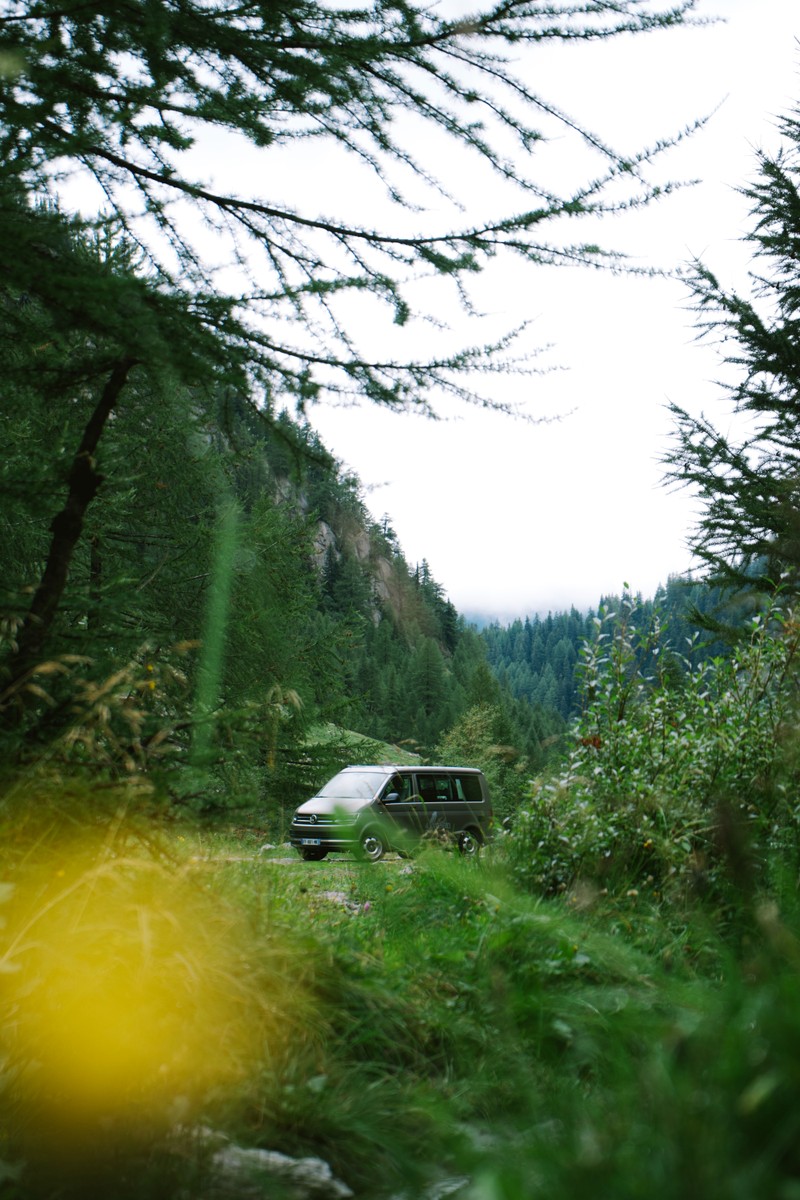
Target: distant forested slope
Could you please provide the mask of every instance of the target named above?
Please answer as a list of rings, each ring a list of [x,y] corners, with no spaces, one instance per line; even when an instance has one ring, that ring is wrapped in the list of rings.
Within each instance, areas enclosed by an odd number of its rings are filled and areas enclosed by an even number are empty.
[[[505,627],[497,623],[486,626],[481,632],[491,667],[500,684],[516,698],[548,712],[556,712],[565,722],[578,713],[581,700],[578,668],[583,644],[595,636],[598,615],[618,612],[621,607],[621,596],[607,596],[600,599],[596,608],[582,613],[573,607],[567,612],[518,619]],[[735,600],[721,590],[678,578],[671,578],[652,598],[637,597],[631,619],[642,633],[658,622],[664,629],[663,645],[675,656],[676,663],[687,654],[696,660],[728,652],[727,630],[740,622],[745,608],[754,602],[740,597]]]

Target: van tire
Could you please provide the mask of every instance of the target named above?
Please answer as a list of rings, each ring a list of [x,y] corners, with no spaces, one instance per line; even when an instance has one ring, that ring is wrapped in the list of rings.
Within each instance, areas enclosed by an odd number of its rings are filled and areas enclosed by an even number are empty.
[[[466,858],[477,858],[480,852],[482,842],[478,833],[475,830],[469,829],[460,832],[457,837],[457,847],[460,854]]]
[[[386,842],[379,832],[375,830],[366,830],[362,835],[359,843],[358,856],[364,860],[370,862],[378,862],[383,858],[387,850],[387,846]]]
[[[300,849],[301,857],[306,861],[321,861],[326,857],[327,851],[323,849],[314,847],[305,847]]]

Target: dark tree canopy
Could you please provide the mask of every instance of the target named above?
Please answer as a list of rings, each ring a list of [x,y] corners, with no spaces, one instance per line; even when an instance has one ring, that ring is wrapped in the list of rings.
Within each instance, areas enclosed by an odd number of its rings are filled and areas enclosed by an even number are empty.
[[[671,27],[690,19],[696,0],[665,6],[646,0],[557,4],[510,0],[451,18],[408,0],[381,0],[362,8],[339,9],[307,0],[156,1],[94,5],[76,0],[9,0],[0,19],[0,157],[6,188],[12,183],[31,199],[57,199],[67,207],[79,197],[91,221],[100,217],[141,247],[154,289],[181,293],[189,315],[201,329],[211,327],[266,392],[303,404],[323,393],[360,395],[394,406],[427,405],[432,387],[477,399],[471,374],[508,363],[508,342],[454,351],[435,361],[372,358],[342,303],[349,294],[369,293],[384,304],[398,327],[414,315],[407,285],[422,274],[451,276],[466,305],[465,281],[501,250],[535,263],[615,261],[595,245],[549,240],[545,227],[556,217],[602,213],[645,202],[662,190],[647,182],[647,165],[667,142],[636,154],[618,153],[534,91],[527,71],[515,74],[507,58],[555,40],[579,42]],[[387,213],[376,226],[327,213],[324,177],[299,208],[282,204],[272,165],[281,147],[293,143],[298,156],[312,156],[325,144],[341,148],[347,171],[363,167],[383,184]],[[433,135],[468,156],[473,168],[505,184],[508,208],[488,220],[445,226],[419,208],[418,194],[467,200],[471,180],[437,179],[423,145]],[[597,155],[598,171],[570,195],[556,195],[537,181],[537,147],[552,128],[570,129]],[[199,165],[248,153],[258,149],[250,192],[239,194],[209,182]],[[240,266],[235,288],[211,269],[214,253]],[[220,235],[209,255],[198,217]],[[612,191],[622,179],[628,192]]]
[[[701,336],[718,341],[724,363],[734,371],[734,381],[723,386],[737,417],[732,434],[721,433],[715,421],[672,405],[677,428],[668,461],[670,481],[694,486],[701,501],[701,513],[693,537],[693,548],[714,581],[769,590],[778,587],[796,592],[800,586],[800,291],[797,268],[800,239],[800,109],[780,120],[783,145],[777,154],[758,152],[756,182],[740,191],[751,203],[752,229],[747,238],[755,257],[747,293],[727,288],[703,263],[695,263],[691,283]]]

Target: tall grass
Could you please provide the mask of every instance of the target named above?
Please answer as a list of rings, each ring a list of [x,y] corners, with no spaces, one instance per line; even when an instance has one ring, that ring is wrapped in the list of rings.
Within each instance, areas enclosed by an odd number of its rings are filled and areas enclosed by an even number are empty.
[[[323,915],[333,968],[321,993],[332,1019],[329,1067],[337,1079],[336,1102],[369,1074],[397,1139],[407,1143],[422,1177],[433,1178],[440,1170],[469,1177],[464,1194],[470,1198],[591,1195],[676,1197],[694,1193],[732,1197],[796,1195],[800,1012],[796,914],[764,901],[752,903],[749,934],[736,954],[701,909],[685,912],[683,930],[631,897],[626,904],[599,900],[582,910],[521,895],[501,868],[474,868],[433,852],[416,861],[411,872],[346,868],[353,910]],[[369,1171],[369,1146],[382,1129],[373,1106],[349,1109],[351,1140],[343,1144],[316,1124],[326,1104],[308,1096],[307,1127],[332,1155],[340,1171],[375,1196],[390,1191],[391,1172],[383,1159],[380,1180]],[[326,874],[313,870],[305,873],[309,909],[319,922],[323,901],[314,901],[314,881]],[[419,1129],[403,1127],[410,1112],[426,1119]]]
[[[363,865],[345,858],[311,865],[260,851],[260,839],[211,835],[185,823],[160,827],[119,788],[100,797],[74,789],[67,804],[32,784],[24,804],[1,810],[3,948],[0,960],[4,1117],[1,1158],[10,1197],[212,1195],[211,1144],[198,1130],[213,1129],[240,1144],[323,1157],[359,1197],[422,1196],[435,1181],[461,1181],[464,1200],[598,1197],[793,1197],[800,1194],[800,941],[789,889],[777,900],[742,898],[748,931],[736,947],[717,933],[701,902],[679,914],[643,897],[592,893],[545,901],[520,890],[498,851],[473,864],[433,847],[413,859]]]

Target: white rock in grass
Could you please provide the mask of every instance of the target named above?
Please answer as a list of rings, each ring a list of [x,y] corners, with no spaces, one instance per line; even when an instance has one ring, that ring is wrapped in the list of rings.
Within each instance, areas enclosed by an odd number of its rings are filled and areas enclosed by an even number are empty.
[[[252,1188],[253,1194],[263,1196],[265,1187],[271,1179],[280,1181],[294,1200],[346,1200],[354,1195],[350,1188],[334,1176],[329,1164],[316,1157],[295,1159],[278,1152],[255,1148],[250,1149],[231,1145],[217,1152],[212,1158],[212,1167],[221,1183],[235,1185],[237,1197],[247,1196]]]

